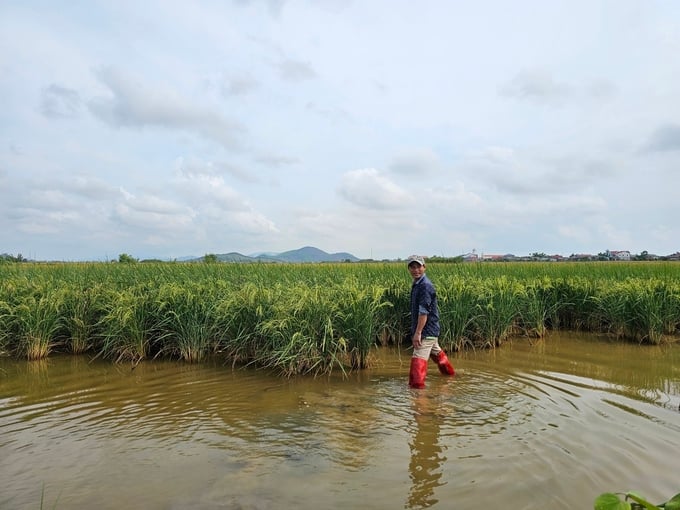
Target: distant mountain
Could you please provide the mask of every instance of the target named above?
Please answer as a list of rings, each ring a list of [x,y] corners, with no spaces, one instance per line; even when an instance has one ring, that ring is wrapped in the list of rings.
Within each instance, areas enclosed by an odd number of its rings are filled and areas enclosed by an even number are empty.
[[[355,262],[359,260],[358,258],[349,253],[343,252],[330,254],[314,247],[307,246],[299,249],[283,252],[276,255],[275,258],[286,262],[337,262],[348,261]]]
[[[216,255],[218,260],[225,262],[250,262],[256,260],[255,258],[251,257],[235,252],[231,252],[229,253]]]
[[[218,260],[224,262],[259,262],[280,263],[284,262],[293,263],[336,262],[342,262],[346,261],[355,262],[361,260],[348,252],[334,253],[330,254],[324,251],[314,247],[307,246],[296,250],[292,250],[280,253],[264,253],[254,256],[249,256],[234,252],[222,254],[215,254]],[[202,260],[202,256],[191,259],[195,261]]]

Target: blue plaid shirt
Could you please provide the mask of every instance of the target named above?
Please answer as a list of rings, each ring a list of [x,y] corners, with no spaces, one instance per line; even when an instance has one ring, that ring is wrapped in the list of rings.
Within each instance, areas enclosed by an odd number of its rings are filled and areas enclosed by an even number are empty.
[[[426,324],[422,332],[422,337],[439,337],[440,333],[440,328],[438,307],[435,287],[425,274],[412,284],[410,297],[411,323],[411,336],[415,333],[419,314],[428,316]]]

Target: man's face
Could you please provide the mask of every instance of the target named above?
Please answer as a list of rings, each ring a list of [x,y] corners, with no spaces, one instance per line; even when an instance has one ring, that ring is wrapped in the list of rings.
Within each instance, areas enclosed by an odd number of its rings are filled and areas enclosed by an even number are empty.
[[[408,268],[409,272],[414,280],[418,279],[424,274],[425,270],[425,266],[421,265],[416,262],[411,262],[408,266]]]

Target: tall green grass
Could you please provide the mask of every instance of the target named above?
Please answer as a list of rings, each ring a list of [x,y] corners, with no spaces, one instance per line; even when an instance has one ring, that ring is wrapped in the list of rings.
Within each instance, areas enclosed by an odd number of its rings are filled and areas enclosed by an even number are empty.
[[[465,278],[455,274],[439,279],[437,285],[438,303],[440,307],[440,323],[443,333],[440,343],[445,350],[455,351],[470,347],[475,347],[478,336],[475,332],[475,327],[479,323],[478,288],[474,281],[479,281],[479,278]]]
[[[206,289],[196,284],[187,284],[182,286],[174,284],[165,284],[158,291],[156,307],[159,317],[156,324],[156,328],[163,331],[158,333],[158,351],[188,362],[200,362],[209,354],[218,350],[223,321],[218,313],[219,301],[217,289]]]
[[[135,362],[160,356],[196,363],[213,356],[236,365],[266,367],[287,375],[360,369],[371,365],[371,350],[377,345],[409,343],[409,298],[411,279],[403,263],[329,264],[192,264],[170,263],[136,264],[20,264],[0,264],[0,352],[32,359],[41,359],[56,351],[86,353],[119,362]],[[591,331],[630,341],[653,344],[677,340],[680,333],[680,263],[632,263],[428,264],[428,274],[437,288],[442,326],[441,345],[448,350],[497,347],[515,336],[542,337],[551,329]]]
[[[159,341],[166,335],[170,334],[167,328],[168,317],[163,316],[158,298],[158,289],[149,284],[135,286],[111,293],[104,305],[104,312],[101,322],[101,337],[99,338],[100,354],[117,362],[124,361],[130,361],[136,363],[160,351]]]
[[[41,359],[47,356],[62,340],[61,336],[63,301],[64,290],[56,286],[47,286],[39,279],[32,281],[26,278],[21,277],[14,281],[4,280],[2,287],[3,295],[0,299],[0,324],[3,330],[0,334],[3,343],[19,355],[31,360]]]

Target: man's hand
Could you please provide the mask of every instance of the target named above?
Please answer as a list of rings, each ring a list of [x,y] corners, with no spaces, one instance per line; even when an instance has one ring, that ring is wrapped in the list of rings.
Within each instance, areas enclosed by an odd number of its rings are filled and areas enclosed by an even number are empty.
[[[414,348],[416,349],[420,348],[422,344],[421,333],[415,332],[412,338],[412,343]]]

